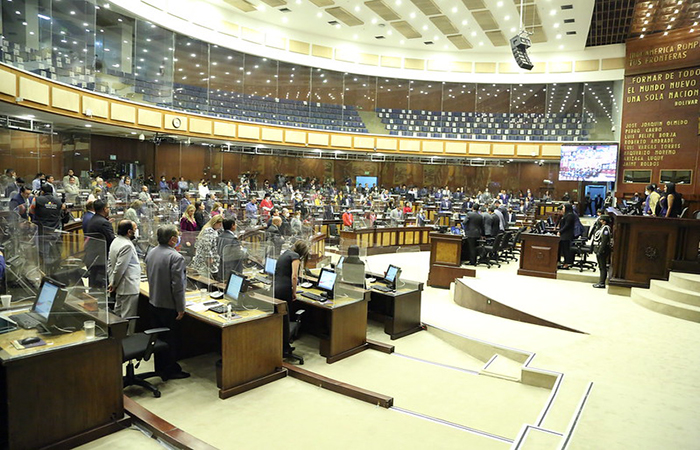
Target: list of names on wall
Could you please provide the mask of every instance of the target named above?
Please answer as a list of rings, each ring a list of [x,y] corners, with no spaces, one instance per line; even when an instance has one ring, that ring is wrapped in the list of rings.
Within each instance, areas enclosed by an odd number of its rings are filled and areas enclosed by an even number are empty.
[[[696,116],[700,97],[700,68],[689,68],[649,74],[629,76],[625,79],[624,101],[625,115],[623,122],[621,163],[624,169],[648,169],[682,162],[684,153],[694,152],[697,145],[697,119],[688,119]]]

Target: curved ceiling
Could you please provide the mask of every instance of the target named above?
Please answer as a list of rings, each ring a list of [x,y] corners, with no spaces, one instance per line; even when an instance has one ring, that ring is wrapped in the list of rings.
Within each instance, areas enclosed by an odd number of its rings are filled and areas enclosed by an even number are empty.
[[[437,52],[510,53],[509,39],[523,29],[531,33],[532,52],[580,51],[585,48],[595,1],[591,0],[356,0],[209,0],[211,4],[227,9],[237,16],[243,16],[249,21],[299,33],[317,35],[315,42],[323,42],[324,38],[372,46],[393,47],[399,50],[415,50]],[[521,25],[521,5],[523,13]]]

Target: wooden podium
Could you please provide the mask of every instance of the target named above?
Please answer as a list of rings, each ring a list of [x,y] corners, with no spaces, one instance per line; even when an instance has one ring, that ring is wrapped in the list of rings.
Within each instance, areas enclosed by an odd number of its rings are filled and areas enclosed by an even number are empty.
[[[521,246],[520,267],[518,271],[518,275],[525,275],[556,279],[557,275],[557,267],[559,256],[559,237],[555,235],[547,235],[527,233],[521,233]]]
[[[430,233],[431,246],[430,263],[430,270],[427,284],[432,287],[449,288],[451,283],[457,278],[466,276],[475,277],[476,273],[474,269],[461,268],[462,254],[462,237],[457,235],[438,233]]]
[[[651,279],[668,280],[670,270],[696,273],[700,273],[700,220],[692,219],[664,218],[623,215],[615,211],[610,211],[610,215],[614,217],[613,237],[614,243],[609,284],[615,286],[648,288]]]

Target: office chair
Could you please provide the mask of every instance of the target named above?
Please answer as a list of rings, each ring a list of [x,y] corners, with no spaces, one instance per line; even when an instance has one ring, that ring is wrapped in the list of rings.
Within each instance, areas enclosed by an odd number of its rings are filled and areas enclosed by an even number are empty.
[[[587,257],[593,254],[592,243],[588,244],[589,227],[584,225],[584,231],[581,237],[578,238],[573,241],[571,246],[571,250],[574,256],[574,261],[572,265],[574,267],[578,267],[581,273],[584,269],[589,270],[596,270],[597,266],[597,263],[592,261],[588,261]]]
[[[301,318],[305,311],[306,310],[300,309],[294,313],[295,320],[293,321],[290,320],[289,334],[289,338],[290,344],[294,342],[298,336],[301,326]],[[303,357],[292,352],[284,356],[289,359],[297,361],[299,365],[303,365],[304,361]]]
[[[139,365],[141,361],[148,361],[151,357],[154,354],[168,349],[168,344],[158,339],[158,335],[169,331],[169,328],[156,328],[147,330],[141,333],[134,334],[122,339],[123,361],[128,363],[126,374],[123,378],[123,387],[137,385],[145,388],[153,393],[154,397],[159,398],[162,394],[156,387],[145,379],[160,375],[155,372],[148,372],[139,374],[135,374],[135,370]],[[126,320],[136,320],[138,317],[130,317]]]
[[[685,218],[688,213],[688,207],[684,207],[682,210],[681,215],[680,213],[679,218]]]
[[[700,210],[695,210],[697,211],[694,211],[691,217],[695,219],[700,219]]]
[[[503,235],[501,243],[501,247],[498,255],[497,256],[498,261],[508,263],[511,261],[516,259],[513,254],[512,251],[514,244],[514,233],[510,231],[506,231]]]

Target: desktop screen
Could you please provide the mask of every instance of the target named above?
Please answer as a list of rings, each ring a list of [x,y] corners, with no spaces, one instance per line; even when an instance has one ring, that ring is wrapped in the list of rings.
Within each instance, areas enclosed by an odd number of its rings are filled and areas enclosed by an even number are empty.
[[[397,267],[392,265],[391,264],[387,270],[385,277],[385,280],[391,283],[394,283],[399,270],[401,270]]]
[[[336,278],[336,273],[323,269],[320,274],[318,284],[318,288],[328,291],[333,291]]]
[[[264,270],[266,274],[273,275],[275,274],[277,259],[269,258],[270,257],[266,258],[265,266]]]
[[[33,312],[41,316],[43,319],[48,320],[50,314],[59,291],[59,287],[47,281],[44,281],[41,290],[33,308]]]
[[[241,291],[243,282],[243,278],[239,276],[234,273],[233,272],[230,276],[226,291],[226,296],[227,296],[235,300],[238,300],[239,295]]]

